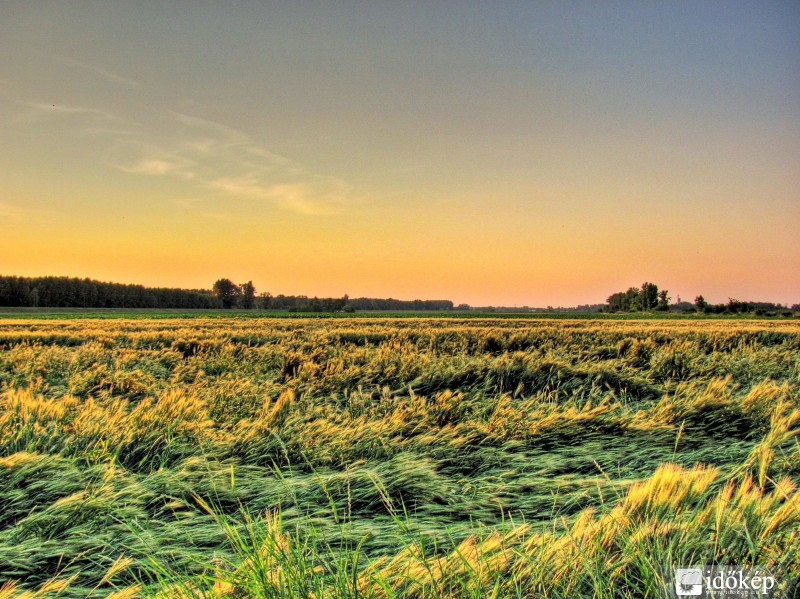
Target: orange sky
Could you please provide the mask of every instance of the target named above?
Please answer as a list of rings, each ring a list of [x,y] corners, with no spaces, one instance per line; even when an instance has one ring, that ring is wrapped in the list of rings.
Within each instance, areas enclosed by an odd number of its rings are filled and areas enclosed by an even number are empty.
[[[690,301],[701,292],[711,301],[743,299],[800,303],[800,35],[800,9],[793,3],[645,7],[636,4],[516,6],[492,10],[480,3],[451,7],[369,6],[340,2],[323,6],[241,6],[225,13],[212,5],[160,7],[16,3],[0,8],[0,116],[0,274],[77,276],[161,286],[210,287],[215,279],[253,280],[258,291],[291,294],[446,299],[478,305],[568,305],[603,302],[610,293],[650,280]]]

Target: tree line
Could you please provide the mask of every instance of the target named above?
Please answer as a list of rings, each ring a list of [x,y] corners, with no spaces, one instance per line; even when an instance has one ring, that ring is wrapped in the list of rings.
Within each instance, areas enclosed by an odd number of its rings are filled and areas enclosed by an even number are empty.
[[[212,287],[212,295],[219,299],[224,308],[231,308],[286,311],[293,312],[317,312],[394,311],[447,311],[455,309],[451,300],[401,300],[390,298],[351,298],[347,295],[337,298],[328,298],[310,297],[303,295],[276,295],[266,292],[256,295],[256,291],[251,281],[238,285],[229,279],[218,279]]]
[[[399,300],[391,298],[350,298],[346,295],[340,298],[310,298],[304,295],[273,295],[267,292],[257,295],[252,280],[238,285],[228,278],[218,279],[210,289],[191,290],[174,288],[152,288],[141,285],[104,282],[83,278],[49,276],[45,277],[0,276],[0,306],[15,307],[82,308],[141,308],[164,309],[241,309],[307,312],[402,311],[431,311],[454,310],[453,302],[448,300]]]
[[[220,301],[207,290],[190,290],[171,288],[149,288],[142,285],[101,282],[86,278],[54,277],[32,277],[0,276],[0,305],[14,307],[104,308],[159,308],[206,309],[222,307]]]
[[[794,312],[800,311],[800,304],[795,304],[790,308],[779,303],[743,301],[731,299],[726,303],[714,304],[708,303],[701,294],[696,297],[694,303],[682,302],[671,304],[668,290],[660,290],[655,283],[645,282],[639,287],[630,287],[627,291],[614,293],[608,297],[604,311],[611,312],[632,312],[677,311],[688,313],[723,314],[737,314],[754,313],[758,315],[768,314],[789,316]]]
[[[645,282],[639,288],[635,287],[630,287],[627,291],[615,293],[608,297],[607,301],[608,311],[613,312],[647,312],[656,310],[661,311],[667,311],[669,308],[669,296],[667,290],[660,290],[655,283]]]
[[[794,312],[800,312],[800,304],[795,304],[790,307],[777,303],[765,302],[742,301],[730,298],[727,303],[711,304],[706,301],[702,295],[698,295],[695,299],[694,303],[688,311],[702,312],[706,314],[736,314],[753,313],[757,315],[773,315],[780,314],[784,316],[790,316]]]
[[[276,295],[266,292],[257,295],[252,280],[238,285],[228,278],[218,279],[210,289],[151,288],[142,285],[101,282],[89,278],[0,276],[0,306],[17,307],[197,309],[235,309],[325,313],[365,311],[465,311],[630,312],[675,311],[714,314],[740,314],[744,313],[789,315],[793,312],[800,312],[800,303],[791,307],[769,302],[755,302],[730,299],[727,303],[710,304],[699,294],[693,303],[683,301],[671,304],[668,291],[650,282],[609,295],[606,304],[561,308],[533,309],[526,308],[473,308],[466,304],[455,306],[451,300],[400,300],[392,298],[350,298],[346,295],[339,298],[321,298],[302,295]]]

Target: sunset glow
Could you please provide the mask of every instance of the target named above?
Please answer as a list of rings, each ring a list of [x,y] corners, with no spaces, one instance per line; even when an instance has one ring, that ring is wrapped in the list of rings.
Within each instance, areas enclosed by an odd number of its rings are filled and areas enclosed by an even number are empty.
[[[799,303],[800,297],[800,6],[797,2],[508,4],[476,3],[167,4],[12,2],[0,7],[0,275],[66,275],[157,286],[208,288],[219,276],[254,283],[259,293],[445,299],[477,305],[569,305],[603,302],[610,293],[650,280],[689,301],[702,292],[709,301],[741,299]]]

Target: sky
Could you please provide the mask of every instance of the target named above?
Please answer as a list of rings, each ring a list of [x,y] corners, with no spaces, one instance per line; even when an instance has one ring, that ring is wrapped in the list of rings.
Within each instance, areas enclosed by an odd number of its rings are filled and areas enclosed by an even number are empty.
[[[258,293],[444,299],[476,305],[563,306],[603,302],[612,293],[650,280],[686,301],[702,293],[708,301],[749,300],[800,303],[800,2],[780,2],[247,2],[10,2],[0,7],[0,275],[63,275],[156,286],[208,288],[220,277],[253,282]]]

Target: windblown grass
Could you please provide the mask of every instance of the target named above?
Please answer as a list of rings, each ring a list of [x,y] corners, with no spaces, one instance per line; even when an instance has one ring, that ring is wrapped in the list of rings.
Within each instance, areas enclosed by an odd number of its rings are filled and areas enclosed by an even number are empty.
[[[798,592],[800,505],[800,324],[788,322],[429,320],[170,319],[166,320],[0,321],[0,598],[61,596],[264,597],[658,597],[664,594],[671,567],[708,562],[769,567],[787,593]]]

